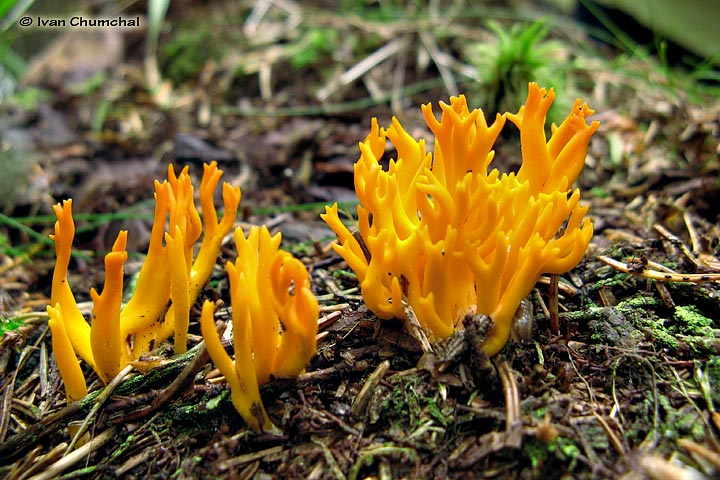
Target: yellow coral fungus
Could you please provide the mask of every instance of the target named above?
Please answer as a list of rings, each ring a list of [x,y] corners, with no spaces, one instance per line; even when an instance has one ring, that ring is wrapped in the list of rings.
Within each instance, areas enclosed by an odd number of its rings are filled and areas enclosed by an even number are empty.
[[[170,270],[167,266],[168,262],[168,252],[163,243],[167,213],[169,209],[171,191],[168,182],[159,183],[156,179],[154,183],[155,193],[155,205],[153,225],[151,231],[148,251],[138,276],[136,287],[136,292],[143,292],[143,295],[133,295],[123,309],[121,313],[121,338],[127,338],[161,320],[168,307],[170,295]],[[131,357],[129,348],[124,353],[126,360]]]
[[[60,303],[55,307],[47,306],[47,311],[49,318],[48,323],[52,332],[52,346],[58,366],[58,368],[65,384],[67,400],[70,403],[80,399],[87,394],[87,388],[84,376],[64,324],[62,316]]]
[[[136,290],[125,307],[121,309],[123,282],[123,266],[127,256],[125,249],[127,232],[120,232],[111,252],[105,258],[106,273],[105,284],[100,295],[92,288],[91,295],[94,304],[92,326],[87,323],[79,309],[68,283],[67,274],[75,228],[72,216],[72,201],[68,200],[53,207],[58,218],[52,237],[55,241],[57,261],[53,277],[51,300],[48,310],[52,330],[54,350],[61,373],[67,384],[68,398],[75,398],[82,393],[85,385],[75,353],[88,363],[106,383],[126,365],[150,349],[153,343],[160,342],[175,334],[176,352],[186,351],[190,308],[212,272],[222,239],[232,229],[241,196],[240,188],[223,184],[225,211],[222,221],[218,222],[213,196],[222,173],[213,162],[205,166],[200,192],[204,216],[205,234],[197,257],[193,263],[195,244],[203,232],[203,225],[194,203],[194,192],[186,166],[178,176],[169,166],[167,182],[155,182],[155,214],[147,256],[139,275]]]
[[[273,428],[260,399],[259,386],[274,378],[294,377],[301,373],[316,351],[319,309],[317,300],[311,290],[308,273],[304,265],[289,253],[279,249],[281,234],[271,236],[267,228],[252,227],[246,239],[240,228],[236,228],[234,235],[238,253],[235,263],[227,262],[231,299],[235,358],[234,363],[222,347],[214,327],[212,305],[207,301],[203,307],[201,327],[209,354],[230,385],[234,407],[254,430],[268,430]]]
[[[177,177],[171,165],[168,172],[168,207],[166,212],[170,214],[168,231],[174,235],[178,235],[178,227],[184,254],[187,271],[188,293],[187,302],[182,301],[182,308],[187,308],[188,312],[176,311],[175,301],[170,306],[166,316],[138,319],[127,318],[132,323],[125,333],[133,336],[132,359],[136,359],[153,344],[165,340],[174,334],[183,336],[182,328],[185,324],[176,326],[174,318],[186,318],[200,291],[209,278],[220,248],[222,240],[231,230],[236,217],[242,194],[239,187],[234,187],[227,183],[223,184],[223,200],[225,209],[222,219],[219,223],[213,199],[213,195],[222,174],[215,162],[205,165],[200,188],[200,199],[204,218],[202,224],[193,203],[193,190],[186,167]],[[159,267],[167,270],[168,291],[164,297],[155,297],[153,304],[157,305],[161,299],[164,306],[171,297],[169,286],[174,281],[168,277],[173,270],[176,275],[182,275],[176,263],[174,268],[168,268],[166,264]],[[202,232],[203,238],[197,256],[193,262],[193,246]],[[138,286],[144,274],[151,278],[153,271],[142,269],[140,274]],[[175,342],[180,352],[184,351],[183,339]],[[177,262],[179,257],[174,257],[170,261]],[[162,252],[157,251],[158,258],[162,256]]]
[[[90,339],[90,326],[85,320],[77,304],[68,281],[68,270],[75,231],[75,227],[72,215],[72,198],[52,207],[57,217],[53,233],[49,237],[55,241],[56,261],[52,282],[50,306],[56,309],[56,318],[62,318],[64,329],[74,351],[89,364],[94,368],[94,364]]]
[[[108,383],[121,369],[121,358],[122,340],[120,334],[120,316],[123,285],[123,266],[127,258],[126,246],[127,240],[127,231],[120,231],[111,253],[107,254],[105,258],[105,281],[101,295],[93,287],[90,292],[94,307],[93,312],[90,338],[96,369],[104,383]]]
[[[441,103],[442,115],[438,121],[429,103],[422,108],[425,119],[435,136],[434,153],[427,152],[424,140],[415,141],[394,118],[389,129],[381,129],[373,119],[370,135],[360,145],[361,156],[354,168],[356,193],[359,199],[358,224],[362,244],[340,221],[336,204],[321,215],[339,238],[334,248],[357,274],[366,305],[381,318],[404,318],[404,299],[414,311],[424,329],[436,340],[448,336],[467,314],[486,314],[494,321],[483,348],[492,356],[508,342],[513,314],[542,273],[564,273],[579,263],[593,234],[592,226],[579,202],[580,190],[569,190],[584,164],[589,139],[599,126],[598,122],[586,123],[585,118],[594,112],[578,101],[568,117],[545,142],[545,117],[555,94],[531,82],[526,105],[516,114],[498,115],[490,126],[480,110],[469,110],[464,96],[452,97],[450,105]],[[523,163],[519,173],[504,174],[489,168],[494,156],[492,146],[508,117],[521,131]],[[385,172],[379,164],[388,138],[397,149],[397,157]]]

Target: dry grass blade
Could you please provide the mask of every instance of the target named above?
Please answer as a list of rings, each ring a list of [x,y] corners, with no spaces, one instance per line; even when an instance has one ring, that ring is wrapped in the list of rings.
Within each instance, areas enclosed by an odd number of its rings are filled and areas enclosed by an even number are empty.
[[[440,50],[434,37],[425,31],[420,31],[419,36],[422,43],[438,69],[447,91],[451,95],[456,95],[460,93],[457,83],[452,72],[448,67],[443,55]]]
[[[60,410],[55,413],[44,418],[27,429],[11,438],[0,445],[0,462],[5,462],[9,463],[23,455],[30,447],[53,433],[57,429],[59,425],[78,418],[83,413],[83,407],[80,402],[75,402]]]
[[[704,480],[707,478],[697,472],[682,466],[674,464],[669,461],[654,455],[647,455],[639,458],[637,462],[641,470],[652,480],[665,480],[669,479],[680,480]]]
[[[553,335],[558,335],[559,331],[559,295],[558,293],[559,277],[554,274],[550,276],[549,289],[549,305],[548,307],[550,323],[550,330]]]
[[[11,380],[4,388],[2,396],[2,410],[0,413],[0,445],[4,445],[9,426],[12,409],[11,407],[13,402],[15,384],[17,380],[18,373],[21,371],[33,352],[37,349],[38,345],[44,340],[45,334],[43,333],[37,341],[32,345],[27,345],[23,350],[18,361],[18,366],[14,371]]]
[[[612,429],[605,419],[596,412],[592,412],[594,416],[603,429],[610,440],[610,442],[616,452],[620,455],[624,455],[627,450],[624,444]]]
[[[222,471],[232,471],[240,466],[263,458],[281,453],[283,450],[283,446],[277,446],[249,454],[241,455],[223,462],[219,464],[219,469]]]
[[[678,439],[678,445],[690,452],[698,456],[704,460],[712,464],[713,468],[717,471],[720,471],[720,453],[712,450],[704,446],[687,439]]]
[[[365,74],[372,69],[394,55],[406,48],[407,44],[407,39],[403,37],[392,40],[341,74],[339,78],[318,90],[316,97],[321,101],[325,101],[329,99],[331,95],[339,89],[348,85]]]
[[[664,238],[669,241],[672,245],[677,247],[696,268],[700,268],[701,264],[685,243],[680,240],[677,236],[673,234],[662,225],[657,224],[653,225],[653,229]],[[684,218],[687,223],[693,245],[698,245],[697,234],[694,229],[689,227],[689,218],[686,211]]]
[[[53,463],[63,456],[67,449],[68,445],[65,441],[56,446],[45,455],[36,456],[41,447],[35,449],[25,458],[23,463],[15,466],[14,470],[7,478],[7,480],[24,480],[34,475],[39,471],[44,471]]]
[[[116,432],[116,427],[110,427],[81,447],[69,454],[68,454],[50,466],[42,473],[32,477],[30,480],[48,480],[56,477],[76,463],[87,457],[94,451],[99,449],[113,438]]]

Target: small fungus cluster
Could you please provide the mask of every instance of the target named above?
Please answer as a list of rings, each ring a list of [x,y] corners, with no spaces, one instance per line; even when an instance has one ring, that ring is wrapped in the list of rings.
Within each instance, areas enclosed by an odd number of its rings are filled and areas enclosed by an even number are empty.
[[[273,428],[260,399],[259,386],[274,378],[294,377],[301,373],[316,351],[319,309],[318,302],[311,290],[308,273],[303,263],[287,252],[279,249],[281,233],[271,236],[266,227],[252,227],[246,238],[240,228],[235,229],[234,236],[238,254],[236,261],[226,265],[230,286],[235,357],[234,363],[225,351],[214,327],[212,302],[207,301],[202,305],[201,328],[210,357],[230,384],[234,406],[253,429],[269,431]]]
[[[570,188],[584,165],[589,141],[599,122],[586,123],[586,117],[595,112],[579,100],[559,127],[553,125],[551,138],[546,140],[544,119],[556,95],[531,82],[527,101],[517,114],[498,115],[489,126],[481,110],[469,110],[464,96],[452,97],[450,105],[441,103],[442,117],[437,121],[430,104],[421,107],[426,121],[435,136],[433,153],[427,152],[425,141],[412,139],[395,117],[389,129],[380,128],[374,118],[369,136],[360,145],[361,155],[354,168],[355,187],[358,198],[358,238],[340,221],[337,205],[328,208],[322,216],[340,240],[334,247],[358,277],[365,303],[380,318],[405,318],[405,306],[412,308],[424,330],[435,340],[449,336],[467,314],[485,314],[493,320],[493,326],[483,346],[489,355],[495,355],[508,341],[513,315],[542,273],[565,273],[580,261],[594,232],[590,220],[584,217],[588,207],[580,206],[580,190]],[[522,165],[517,173],[502,173],[489,167],[494,157],[493,144],[508,118],[520,131]],[[380,164],[389,138],[398,154],[385,171]]]
[[[87,387],[77,356],[91,366],[104,383],[108,383],[123,367],[136,360],[156,344],[174,335],[175,353],[186,353],[190,310],[211,274],[224,237],[232,230],[241,198],[240,188],[223,184],[224,215],[219,221],[213,197],[222,173],[214,162],[205,165],[199,195],[203,217],[202,222],[194,202],[194,191],[187,167],[176,176],[172,165],[168,170],[168,180],[155,183],[155,211],[148,253],[139,274],[135,291],[126,305],[122,306],[124,264],[127,258],[127,231],[121,231],[105,261],[105,283],[100,294],[93,288],[90,293],[93,303],[92,323],[88,324],[80,311],[69,284],[67,275],[75,229],[70,199],[53,207],[58,219],[55,226],[56,261],[48,310],[54,353],[70,402],[87,395]],[[238,226],[234,233],[238,254],[236,263],[228,262],[227,270],[230,281],[235,362],[224,350],[214,327],[212,302],[204,302],[200,326],[210,355],[231,386],[233,405],[253,429],[273,430],[260,398],[259,386],[273,378],[292,377],[300,374],[316,351],[318,303],[311,290],[309,276],[304,264],[279,248],[281,235],[271,236],[267,228],[252,227],[247,238]],[[202,240],[196,256],[194,247],[202,234]]]
[[[72,199],[53,206],[57,219],[52,237],[55,241],[56,257],[50,304],[47,309],[53,337],[53,348],[69,399],[74,400],[87,394],[84,378],[75,353],[92,367],[103,382],[107,383],[125,366],[150,350],[151,346],[174,335],[176,353],[185,353],[190,309],[211,273],[223,238],[232,229],[241,197],[240,189],[227,183],[223,185],[224,216],[218,221],[213,196],[222,173],[214,162],[205,166],[200,188],[200,200],[204,218],[202,222],[194,202],[194,191],[187,167],[177,176],[171,164],[168,170],[168,179],[162,183],[155,181],[155,211],[147,257],[140,271],[135,291],[126,305],[122,307],[124,265],[126,258],[127,231],[120,231],[110,253],[105,256],[105,283],[100,294],[93,288],[90,293],[93,303],[92,322],[88,325],[76,302],[67,275],[75,229],[72,213]],[[203,237],[198,254],[194,257],[194,246],[202,233]]]

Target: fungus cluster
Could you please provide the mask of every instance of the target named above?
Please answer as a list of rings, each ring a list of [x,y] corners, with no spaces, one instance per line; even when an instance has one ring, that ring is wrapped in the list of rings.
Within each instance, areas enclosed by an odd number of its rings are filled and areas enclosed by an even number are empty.
[[[55,225],[56,264],[53,277],[51,301],[47,308],[55,358],[66,388],[68,402],[80,399],[88,393],[77,355],[93,368],[103,382],[107,383],[125,366],[174,334],[175,353],[186,352],[190,310],[211,274],[223,239],[233,227],[241,197],[241,190],[226,183],[223,187],[224,215],[219,221],[212,197],[222,174],[215,162],[205,166],[199,194],[203,217],[202,222],[194,203],[194,193],[187,167],[178,175],[169,167],[167,182],[155,182],[155,214],[147,256],[139,274],[136,290],[126,305],[122,308],[123,266],[127,258],[126,246],[127,232],[122,230],[105,260],[105,281],[101,294],[92,288],[93,311],[91,324],[87,323],[74,298],[67,275],[75,229],[70,199],[53,207],[58,219]],[[232,311],[235,361],[226,353],[214,327],[214,308],[212,302],[205,302],[202,309],[201,328],[209,354],[231,387],[233,405],[254,430],[274,430],[260,399],[259,386],[275,378],[293,377],[301,373],[316,351],[319,306],[310,286],[310,278],[304,264],[280,248],[281,234],[271,236],[267,228],[251,227],[247,238],[239,227],[233,232],[238,253],[236,261],[227,263]],[[203,235],[197,255],[194,246]]]
[[[340,240],[334,247],[358,277],[365,303],[379,318],[405,318],[405,305],[413,309],[422,327],[434,340],[448,337],[467,314],[486,314],[494,324],[483,346],[489,355],[494,355],[508,342],[513,314],[542,273],[563,273],[573,268],[583,256],[593,232],[591,221],[584,217],[588,207],[580,206],[580,191],[570,187],[583,167],[590,138],[600,124],[585,119],[594,112],[578,99],[561,126],[552,126],[552,136],[546,140],[544,119],[556,95],[531,82],[527,101],[517,114],[498,115],[489,126],[481,110],[469,110],[464,96],[452,97],[449,105],[441,103],[441,120],[435,117],[430,103],[422,107],[424,118],[435,136],[433,152],[428,152],[424,140],[415,141],[394,117],[390,128],[380,128],[374,118],[369,136],[360,145],[361,156],[354,167],[355,190],[358,197],[358,238],[340,221],[337,205],[330,206],[322,216]],[[494,157],[493,145],[507,118],[519,128],[523,163],[517,173],[502,173],[489,167]],[[380,164],[389,139],[398,153],[385,171]]]
[[[101,293],[91,289],[93,304],[92,322],[88,324],[76,303],[67,275],[75,229],[72,213],[72,199],[53,207],[57,217],[53,235],[56,251],[56,263],[53,275],[51,299],[48,308],[49,324],[53,334],[53,348],[69,400],[79,399],[87,393],[85,382],[76,354],[95,370],[105,384],[125,366],[150,350],[151,346],[174,335],[176,353],[185,353],[190,309],[211,273],[223,238],[232,229],[241,197],[241,190],[226,183],[223,186],[224,216],[219,222],[212,197],[222,174],[215,162],[205,166],[200,188],[200,200],[204,217],[202,222],[194,204],[194,192],[187,166],[178,176],[171,165],[168,170],[168,180],[161,183],[155,180],[155,212],[147,256],[139,274],[135,291],[128,303],[122,308],[124,264],[127,258],[126,246],[127,231],[120,231],[110,253],[105,256],[105,282]],[[196,257],[193,248],[202,233],[203,239]]]
[[[354,167],[359,232],[355,236],[341,221],[336,203],[321,215],[340,240],[333,246],[357,275],[366,305],[381,318],[404,318],[410,308],[432,340],[448,337],[467,315],[485,314],[494,322],[483,346],[489,355],[495,355],[508,341],[513,315],[542,273],[565,273],[580,261],[594,232],[577,188],[570,188],[583,167],[589,142],[599,123],[585,121],[594,112],[578,99],[566,119],[546,138],[544,120],[556,94],[531,83],[526,104],[515,114],[498,114],[490,125],[480,110],[470,111],[464,96],[452,97],[449,105],[442,103],[439,121],[428,103],[421,110],[436,139],[430,153],[424,140],[414,140],[394,117],[390,128],[380,128],[375,118],[370,133],[360,145],[361,156]],[[219,221],[213,198],[222,173],[214,162],[205,165],[199,193],[203,220],[195,207],[194,191],[186,166],[178,176],[170,165],[166,182],[155,182],[155,209],[149,249],[131,299],[123,306],[123,267],[126,260],[127,231],[121,231],[105,261],[106,276],[101,294],[92,288],[93,311],[91,324],[85,320],[76,302],[67,275],[75,230],[71,199],[54,206],[56,262],[48,311],[53,348],[69,402],[83,397],[88,391],[77,356],[81,357],[105,383],[155,345],[173,336],[176,354],[186,352],[190,310],[213,270],[223,237],[232,230],[241,197],[240,189],[225,183],[222,190],[225,212]],[[204,301],[200,322],[208,353],[230,385],[233,405],[253,430],[274,430],[260,398],[259,386],[275,378],[298,376],[315,353],[319,308],[304,264],[280,248],[281,234],[271,235],[267,227],[252,227],[246,237],[241,228],[234,229],[237,259],[227,263],[232,311],[234,359],[227,354],[215,328],[213,303]],[[508,119],[520,130],[522,165],[516,173],[502,173],[490,167],[494,157],[493,144]],[[380,164],[388,139],[398,152],[385,171]],[[195,245],[203,236],[196,256]]]

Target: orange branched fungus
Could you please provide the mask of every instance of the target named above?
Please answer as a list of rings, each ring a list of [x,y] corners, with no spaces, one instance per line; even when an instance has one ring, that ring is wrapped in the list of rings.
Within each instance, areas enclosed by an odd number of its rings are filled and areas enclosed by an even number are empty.
[[[194,190],[186,167],[177,176],[171,165],[168,170],[168,180],[162,183],[155,181],[155,213],[148,254],[139,274],[136,290],[124,308],[121,307],[123,288],[123,266],[127,257],[126,246],[127,232],[121,231],[111,251],[105,258],[106,276],[102,293],[90,290],[94,306],[92,323],[88,325],[79,309],[68,282],[67,273],[75,230],[72,214],[72,199],[53,207],[58,219],[55,225],[56,264],[53,276],[51,300],[48,310],[53,337],[53,348],[67,391],[68,399],[74,400],[86,394],[85,382],[76,355],[90,365],[106,384],[127,364],[136,360],[155,343],[161,342],[174,334],[176,353],[185,353],[190,309],[211,273],[223,238],[232,229],[241,197],[240,188],[223,184],[224,215],[219,223],[213,197],[222,172],[214,162],[205,165],[200,190],[200,197],[204,218],[202,223],[194,203]],[[204,231],[204,236],[197,256],[193,262],[193,247]]]
[[[311,290],[308,272],[303,264],[289,253],[279,249],[281,234],[271,236],[267,228],[252,227],[246,239],[240,228],[236,228],[234,234],[238,255],[235,263],[227,262],[232,309],[233,337],[235,360],[231,360],[223,348],[215,328],[213,319],[214,311],[212,304],[206,301],[202,309],[201,329],[210,356],[229,383],[235,408],[253,429],[266,431],[274,429],[260,399],[259,386],[274,378],[294,377],[301,373],[316,351],[319,309],[317,300]]]
[[[435,136],[434,153],[427,152],[424,140],[415,141],[394,118],[389,129],[381,129],[373,119],[371,133],[360,145],[361,155],[354,168],[356,193],[359,199],[358,218],[360,241],[341,223],[336,205],[327,208],[323,218],[340,239],[334,248],[357,274],[366,305],[381,318],[405,318],[404,300],[432,339],[446,338],[467,314],[488,314],[494,324],[483,347],[490,356],[495,354],[508,342],[513,314],[542,273],[563,273],[573,268],[583,256],[594,230],[589,219],[584,218],[587,208],[580,205],[580,191],[570,189],[584,163],[590,138],[599,126],[598,122],[586,123],[586,117],[595,112],[579,100],[560,127],[552,126],[552,137],[546,142],[544,121],[555,94],[531,82],[526,105],[516,114],[498,115],[490,126],[480,110],[469,111],[464,95],[451,98],[450,106],[441,102],[442,117],[438,122],[429,103],[421,107],[426,121]],[[488,170],[494,156],[492,147],[507,118],[520,129],[523,163],[518,173],[500,174],[497,169]],[[398,154],[385,172],[379,162],[385,150],[387,138],[394,144]]]

